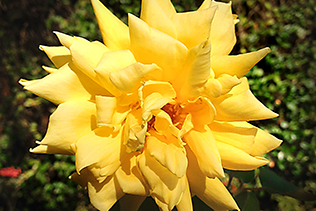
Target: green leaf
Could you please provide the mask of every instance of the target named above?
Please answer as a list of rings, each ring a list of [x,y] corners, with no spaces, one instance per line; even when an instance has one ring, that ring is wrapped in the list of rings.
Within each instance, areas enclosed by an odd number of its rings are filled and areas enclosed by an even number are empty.
[[[259,177],[263,188],[267,191],[271,193],[277,193],[285,195],[290,196],[297,199],[307,201],[311,201],[316,200],[316,195],[311,193],[309,193],[301,189],[287,181],[278,176],[278,175],[266,167],[260,169]]]
[[[245,211],[260,211],[260,206],[259,201],[257,197],[254,193],[246,191],[244,191],[235,196],[235,199],[240,209],[240,210]]]
[[[245,183],[247,183],[251,182],[254,178],[255,174],[254,170],[250,171],[237,171],[229,170],[225,169],[225,172],[229,174],[230,176],[239,178],[241,180]]]

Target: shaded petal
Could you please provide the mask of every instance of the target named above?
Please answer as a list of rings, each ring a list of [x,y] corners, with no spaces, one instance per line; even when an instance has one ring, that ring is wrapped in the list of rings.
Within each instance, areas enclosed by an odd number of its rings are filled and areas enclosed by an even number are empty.
[[[57,68],[59,68],[70,61],[71,59],[70,50],[63,46],[56,46],[50,47],[42,45],[40,45],[39,48],[46,53],[49,58]]]
[[[171,84],[167,82],[151,81],[146,81],[142,87],[138,90],[138,93],[142,109],[142,117],[144,122],[148,121],[152,118],[153,112],[157,112],[159,110],[165,105],[174,101],[175,100],[172,99],[176,97],[176,93],[173,88]]]
[[[98,126],[106,126],[113,127],[115,131],[119,129],[121,124],[125,119],[130,109],[129,107],[122,107],[117,105],[117,100],[115,97],[97,96],[96,97],[97,118],[97,122]]]
[[[131,49],[137,61],[146,64],[150,64],[154,63],[158,65],[163,71],[163,80],[169,81],[175,78],[181,69],[180,68],[184,61],[187,53],[187,48],[180,42],[168,35],[148,26],[145,22],[130,14],[129,15],[129,25],[131,40]]]
[[[137,168],[136,163],[136,155],[134,152],[133,154],[129,154],[115,173],[115,176],[118,182],[124,193],[136,195],[146,196],[149,195],[149,191],[147,186],[145,182],[142,177],[142,176]]]
[[[213,209],[217,211],[235,210],[239,210],[238,206],[229,192],[219,179],[217,178],[212,179],[205,176],[199,167],[197,159],[195,154],[187,147],[186,147],[188,155],[189,162],[187,174],[188,179],[192,195],[196,195],[209,206]]]
[[[216,7],[209,7],[209,8],[202,10],[174,14],[172,17],[172,21],[177,30],[177,39],[185,45],[189,49],[203,42],[209,38],[211,25],[216,9]]]
[[[171,210],[177,204],[178,204],[186,188],[186,177],[179,178],[159,163],[155,158],[150,156],[147,152],[147,150],[143,150],[145,151],[138,157],[138,166],[142,175],[149,186],[151,195],[155,200],[159,207],[163,210]]]
[[[75,154],[71,147],[71,145],[81,137],[87,134],[96,128],[96,117],[95,104],[87,101],[76,101],[74,102],[68,102],[60,104],[50,118],[47,132],[43,140],[39,144],[41,145],[29,151],[35,153],[62,154]],[[77,105],[80,104],[80,106]]]
[[[236,75],[239,78],[243,76],[257,63],[262,59],[270,52],[270,48],[267,47],[260,50],[253,52],[243,54],[235,55],[228,55],[230,56],[225,55],[213,56],[211,66],[217,76],[221,75],[222,74],[228,74],[232,76]]]
[[[149,136],[146,141],[147,145],[147,150],[148,154],[156,159],[160,164],[166,168],[173,174],[180,178],[184,176],[187,168],[187,161],[186,154],[183,147],[177,138],[173,137],[172,136],[167,139],[163,135],[153,134],[156,132],[151,132],[152,136]]]
[[[119,51],[112,51],[104,53],[100,61],[95,69],[95,72],[103,85],[106,89],[110,91],[113,95],[118,96],[122,95],[121,94],[121,90],[120,92],[113,84],[110,79],[110,73],[115,72],[127,67],[130,65],[134,64],[136,61],[132,53],[128,50],[121,50]]]
[[[70,69],[68,65],[65,65],[58,70],[52,73],[44,77],[45,78],[29,81],[27,81],[22,79],[18,82],[23,85],[25,89],[56,104],[59,104],[68,101],[89,100],[91,96],[82,85],[77,75]]]
[[[253,170],[261,166],[268,164],[269,161],[264,158],[260,157],[254,157],[243,151],[229,144],[228,144],[221,142],[217,142],[218,151],[219,151],[221,158],[223,167],[230,170],[240,170],[244,171]]]
[[[209,125],[210,129],[211,129],[216,141],[219,141],[224,143],[229,144],[244,151],[244,152],[249,153],[252,151],[255,138],[257,131],[255,128],[252,128],[244,127],[237,123],[231,122],[213,122],[213,123]]]
[[[110,128],[101,127],[96,129],[85,136],[82,137],[75,143],[74,150],[76,153],[76,167],[78,174],[83,168],[88,167],[93,170],[92,171],[95,178],[102,181],[107,177],[111,175],[118,169],[126,155],[125,150],[122,149],[122,145],[121,141],[122,137],[121,131],[115,133],[114,134]]]
[[[216,142],[212,133],[208,127],[207,128],[206,126],[204,131],[198,131],[194,129],[193,129],[186,134],[185,133],[184,139],[190,148],[197,158],[198,164],[200,168],[204,175],[211,178],[218,177],[225,177],[221,163],[221,158],[219,153],[217,149]]]
[[[171,22],[171,18],[176,12],[174,9],[172,4],[171,3],[172,7],[169,10],[171,11],[169,15],[163,9],[159,3],[167,2],[172,3],[168,0],[160,0],[159,2],[156,0],[143,0],[142,2],[140,18],[144,21],[151,27],[156,29],[167,34],[176,39],[177,39],[177,31],[172,21]]]
[[[86,168],[81,171],[81,174],[76,173],[72,174],[69,178],[80,185],[85,189],[88,190],[89,197],[91,202],[97,209],[102,210],[108,210],[114,205],[116,201],[120,199],[124,194],[119,186],[119,185],[113,176],[108,177],[106,180],[100,183],[94,176],[87,168]]]
[[[140,80],[145,76],[151,72],[155,71],[159,72],[159,70],[161,70],[157,65],[153,64],[149,65],[145,65],[140,63],[135,63],[125,68],[115,72],[111,72],[110,75],[110,79],[114,86],[119,90],[126,93],[132,92],[139,88],[140,84]]]
[[[128,49],[130,45],[129,34],[128,27],[120,20],[114,15],[98,0],[91,0],[92,4],[101,32],[105,45],[112,50],[117,50]]]
[[[212,104],[207,98],[203,97],[198,97],[195,101],[189,102],[189,103],[182,112],[187,112],[191,114],[192,116],[192,123],[195,129],[203,131],[205,125],[212,123],[215,118],[216,114],[216,112],[215,108]]]
[[[178,138],[180,130],[175,126],[174,125],[170,116],[169,115],[169,114],[162,110],[161,110],[156,114],[155,115],[155,122],[154,126],[158,133],[165,135],[167,137],[171,136],[172,135]]]
[[[113,176],[109,177],[104,181],[101,183],[97,180],[91,175],[87,185],[90,200],[94,207],[95,207],[100,210],[109,210],[116,202],[116,201],[120,199],[124,194],[119,186],[119,184],[115,180]]]
[[[134,195],[125,194],[119,201],[120,206],[120,210],[123,211],[138,211],[139,208],[143,202],[146,198],[146,196],[142,196]]]
[[[242,78],[241,83],[233,88],[228,94],[214,99],[212,101],[216,109],[217,113],[216,120],[223,121],[246,121],[267,119],[274,118],[278,116],[278,115],[270,110],[261,103],[252,93],[249,89],[248,83],[246,78]]]
[[[144,146],[147,129],[147,123],[143,122],[142,117],[142,113],[141,109],[137,109],[130,112],[127,117],[124,129],[124,144],[127,148],[127,152],[129,153],[131,152],[140,151],[143,147]]]
[[[212,1],[211,6],[217,6],[217,10],[215,13],[212,23],[210,35],[211,47],[212,45],[211,55],[228,55],[231,51],[235,45],[236,41],[234,18],[232,14],[231,7],[231,2],[229,3],[225,3]]]

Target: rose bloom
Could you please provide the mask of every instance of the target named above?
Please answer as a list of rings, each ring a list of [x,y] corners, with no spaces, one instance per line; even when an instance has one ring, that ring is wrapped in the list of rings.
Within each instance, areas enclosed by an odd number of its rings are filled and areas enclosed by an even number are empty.
[[[69,177],[88,191],[91,202],[97,209],[108,210],[120,199],[121,210],[137,210],[147,196],[151,196],[162,210],[171,210],[175,207],[179,210],[193,210],[191,197],[195,195],[215,210],[226,210],[239,209],[233,198],[219,179],[225,177],[223,168],[234,170],[252,170],[269,162],[261,156],[280,145],[281,141],[246,121],[274,118],[278,116],[256,99],[249,89],[247,79],[243,76],[270,51],[268,47],[255,52],[238,55],[229,55],[236,41],[234,26],[238,21],[237,16],[232,14],[231,4],[205,0],[197,11],[177,13],[170,0],[143,0],[140,19],[129,13],[128,26],[122,22],[97,0],[91,0],[99,25],[104,43],[97,41],[90,42],[80,37],[75,37],[55,32],[62,46],[54,47],[40,46],[57,68],[43,67],[49,74],[42,79],[29,81],[21,79],[20,83],[29,91],[58,105],[57,110],[51,115],[46,137],[30,152],[39,153],[75,155],[76,172]]]

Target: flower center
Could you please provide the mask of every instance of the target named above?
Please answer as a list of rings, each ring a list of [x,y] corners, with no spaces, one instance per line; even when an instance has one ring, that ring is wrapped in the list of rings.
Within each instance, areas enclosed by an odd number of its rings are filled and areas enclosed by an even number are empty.
[[[188,114],[188,113],[184,111],[184,105],[180,104],[172,104],[168,103],[161,109],[163,110],[167,113],[168,113],[171,118],[173,125],[175,126],[179,129],[181,129],[184,123],[185,119]]]

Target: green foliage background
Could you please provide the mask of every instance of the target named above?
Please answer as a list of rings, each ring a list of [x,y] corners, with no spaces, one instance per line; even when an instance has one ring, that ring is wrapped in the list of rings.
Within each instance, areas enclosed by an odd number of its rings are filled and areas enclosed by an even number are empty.
[[[90,40],[102,40],[100,35],[90,2],[86,0],[23,0],[17,1],[1,0],[0,5],[0,141],[0,168],[10,166],[21,167],[23,174],[17,178],[0,178],[0,210],[18,211],[39,210],[95,210],[89,203],[86,193],[67,178],[75,169],[73,156],[47,155],[36,155],[29,153],[28,149],[35,146],[34,140],[41,140],[45,133],[49,116],[55,108],[51,103],[24,90],[16,83],[20,78],[35,79],[45,76],[45,71],[41,70],[42,65],[52,65],[38,48],[39,44],[50,45],[60,45],[51,31],[58,31],[84,37]],[[247,74],[253,92],[263,103],[281,115],[277,119],[262,121],[253,123],[269,131],[285,143],[268,155],[274,165],[273,171],[290,182],[308,191],[316,193],[316,131],[316,88],[316,0],[232,0],[234,13],[238,14],[240,21],[236,27],[238,41],[232,54],[254,51],[267,46],[271,47],[271,53]],[[315,203],[298,201],[290,198],[258,192],[261,210],[310,210],[315,207]],[[128,12],[139,16],[140,0],[108,0],[103,3],[126,23]],[[201,0],[177,0],[173,2],[179,12],[195,9],[201,4]],[[289,208],[288,203],[295,204]]]

